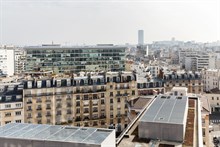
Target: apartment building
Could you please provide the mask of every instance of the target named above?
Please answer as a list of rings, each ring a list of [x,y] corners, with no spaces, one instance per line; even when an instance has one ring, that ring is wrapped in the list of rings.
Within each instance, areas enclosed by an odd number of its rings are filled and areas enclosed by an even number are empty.
[[[77,73],[81,71],[125,71],[125,47],[121,46],[115,46],[111,44],[103,44],[95,46],[77,46],[69,47],[53,44],[51,45],[45,45],[33,47],[33,46],[29,47],[25,47],[26,52],[27,56],[26,57],[26,72],[39,71],[52,71],[55,73]]]
[[[0,71],[1,69],[2,73],[8,75],[6,76],[10,76],[14,75],[15,69],[15,64],[14,47],[4,46],[0,46]]]
[[[185,62],[187,61],[185,57],[189,56],[188,55],[192,56],[196,56],[197,55],[197,51],[196,51],[192,49],[184,50],[182,49],[178,51],[179,63],[181,66],[182,67],[184,68],[185,66]]]
[[[200,71],[205,68],[216,68],[216,56],[214,54],[200,53],[196,55],[191,54],[186,56],[185,59],[185,69],[189,71]]]
[[[16,47],[15,49],[14,47],[14,52],[15,58],[14,56],[15,60],[15,74],[20,74],[24,72],[25,70],[26,53],[24,49],[22,48],[20,48]]]
[[[209,91],[216,88],[219,89],[220,75],[220,70],[218,69],[204,69],[201,71],[202,79],[202,80],[204,84],[204,91],[208,92]]]
[[[23,105],[23,94],[22,96],[23,87],[24,86],[19,83],[9,83],[5,84],[0,84],[0,125],[4,125],[8,123],[23,123],[24,121],[23,116],[24,118]]]
[[[175,72],[171,73],[164,74],[163,78],[165,91],[167,92],[171,90],[174,87],[184,87],[188,88],[188,93],[193,93],[198,94],[203,93],[203,85],[202,78],[200,74],[201,73],[185,73],[179,72],[181,73]]]
[[[126,103],[133,100],[137,98],[137,88],[136,75],[131,72],[109,72],[105,73],[101,73],[97,74],[93,73],[81,76],[67,77],[58,77],[50,78],[42,77],[38,79],[34,78],[29,79],[25,80],[23,93],[24,97],[24,112],[26,112],[24,116],[24,121],[28,123],[41,124],[64,124],[89,127],[89,126],[100,127],[107,127],[111,125],[123,129],[127,124],[127,107]]]
[[[145,71],[150,72],[151,76],[155,78],[158,77],[160,71],[160,67],[156,65],[147,65],[147,68],[146,66]]]
[[[162,80],[154,79],[149,80],[145,78],[139,78],[138,81],[137,85],[138,91],[138,95],[140,96],[155,95],[162,93],[166,92],[165,91],[164,84]]]

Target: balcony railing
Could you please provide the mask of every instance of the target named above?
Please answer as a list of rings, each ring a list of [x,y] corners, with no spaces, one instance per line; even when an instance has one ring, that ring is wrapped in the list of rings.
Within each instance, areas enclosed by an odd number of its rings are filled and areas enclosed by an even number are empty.
[[[41,109],[43,108],[39,107],[35,110],[43,110]]]

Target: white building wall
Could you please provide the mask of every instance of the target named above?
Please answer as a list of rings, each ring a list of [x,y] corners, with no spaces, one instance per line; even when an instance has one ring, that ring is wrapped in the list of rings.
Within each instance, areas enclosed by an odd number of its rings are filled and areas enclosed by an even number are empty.
[[[1,47],[3,48],[0,48],[0,68],[4,74],[8,74],[6,75],[10,76],[14,75],[15,69],[15,62],[14,49],[12,48],[9,49],[5,47],[6,48]]]
[[[192,68],[192,58],[190,57],[185,57],[185,70],[189,70],[189,72]]]
[[[15,71],[15,60],[14,49],[7,49],[7,75],[10,76],[14,75]]]
[[[202,73],[202,79],[204,86],[204,91],[210,91],[211,89],[218,88],[219,90],[220,86],[219,88],[220,76],[220,70],[218,69],[209,69],[207,70],[203,70]]]
[[[209,67],[207,68],[214,69],[216,68],[216,56],[214,55],[209,55]]]

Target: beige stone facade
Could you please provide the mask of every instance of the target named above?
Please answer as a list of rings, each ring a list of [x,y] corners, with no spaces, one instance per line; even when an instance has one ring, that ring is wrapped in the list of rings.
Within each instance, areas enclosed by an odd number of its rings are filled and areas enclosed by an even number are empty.
[[[27,82],[23,93],[24,97],[24,121],[28,123],[45,124],[65,124],[79,126],[92,127],[90,126],[99,127],[107,127],[111,125],[116,125],[120,124],[122,130],[127,124],[127,109],[126,102],[134,100],[137,96],[138,92],[137,91],[136,75],[131,72],[124,73],[110,72],[103,75],[86,76],[70,78],[65,78],[29,80]]]

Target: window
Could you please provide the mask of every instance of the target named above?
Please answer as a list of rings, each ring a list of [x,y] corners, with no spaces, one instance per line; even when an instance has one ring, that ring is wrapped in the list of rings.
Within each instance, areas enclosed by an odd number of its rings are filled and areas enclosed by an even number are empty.
[[[80,100],[80,95],[76,95],[76,100]]]
[[[16,111],[15,114],[17,116],[21,115],[21,111]]]
[[[105,97],[104,93],[101,93],[101,98]]]
[[[217,97],[217,100],[219,100],[219,97]]]
[[[21,120],[15,120],[16,123],[21,123]]]
[[[101,99],[101,104],[105,104],[105,103],[104,99]]]
[[[38,97],[36,101],[37,103],[41,103],[41,97]]]
[[[117,102],[121,103],[119,102],[121,102],[119,97],[118,99],[117,97]]]
[[[113,99],[110,99],[110,103],[113,103]]]
[[[76,113],[80,113],[80,108],[77,108],[76,111]]]
[[[110,92],[110,97],[113,97],[113,92]]]
[[[31,106],[28,106],[28,110],[27,108],[28,111],[32,110]]]
[[[5,121],[5,124],[11,123],[11,121]]]
[[[6,112],[5,115],[5,117],[10,117],[11,115],[11,113],[10,112]]]
[[[7,104],[6,103],[5,108],[11,108],[11,104]]]
[[[76,106],[80,106],[80,101],[77,101],[76,104]]]
[[[11,101],[12,96],[11,98],[11,96],[6,96],[6,101]]]
[[[50,124],[51,123],[50,119],[47,119],[47,124]]]
[[[212,100],[214,100],[214,97],[212,97]]]
[[[17,106],[15,107],[20,108],[21,107],[21,103],[15,105]]]
[[[135,95],[135,90],[132,90],[132,95]]]

